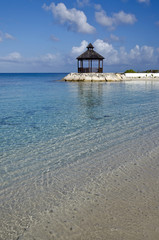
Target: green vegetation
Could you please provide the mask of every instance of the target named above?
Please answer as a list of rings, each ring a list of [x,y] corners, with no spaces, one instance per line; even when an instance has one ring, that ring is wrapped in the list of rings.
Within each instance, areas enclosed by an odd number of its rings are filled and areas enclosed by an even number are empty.
[[[130,70],[127,70],[123,73],[138,73],[139,72],[140,73],[159,73],[159,70],[152,70],[152,69],[144,71],[136,71],[138,72],[135,71],[132,69],[128,69]]]
[[[145,73],[159,73],[159,70],[147,70],[145,71],[143,72]]]
[[[136,73],[133,69],[129,69],[130,70],[127,70],[123,73]]]

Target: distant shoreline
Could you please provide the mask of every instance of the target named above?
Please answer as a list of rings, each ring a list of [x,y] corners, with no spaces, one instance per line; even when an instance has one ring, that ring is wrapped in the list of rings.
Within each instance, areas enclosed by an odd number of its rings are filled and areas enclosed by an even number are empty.
[[[159,73],[70,73],[64,77],[63,80],[66,81],[76,81],[93,82],[111,82],[130,81],[135,80],[140,81],[159,81]]]

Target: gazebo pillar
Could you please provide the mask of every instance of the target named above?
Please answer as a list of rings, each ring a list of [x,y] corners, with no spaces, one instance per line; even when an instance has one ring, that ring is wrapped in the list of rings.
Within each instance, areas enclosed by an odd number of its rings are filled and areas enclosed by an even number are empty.
[[[100,72],[100,60],[98,60],[98,72]]]
[[[92,58],[91,60],[91,73],[92,71]]]

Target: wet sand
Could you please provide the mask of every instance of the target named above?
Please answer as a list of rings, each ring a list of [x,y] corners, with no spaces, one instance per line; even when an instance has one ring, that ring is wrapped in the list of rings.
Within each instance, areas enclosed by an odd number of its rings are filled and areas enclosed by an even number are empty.
[[[97,175],[83,188],[74,189],[71,195],[67,196],[63,204],[53,209],[47,209],[41,216],[41,221],[36,223],[35,221],[30,228],[26,230],[24,234],[16,239],[29,240],[44,240],[62,239],[95,240],[99,239],[112,240],[155,240],[159,239],[159,156],[159,148],[155,148],[145,156],[132,162],[129,162],[108,173],[101,172],[101,173]]]

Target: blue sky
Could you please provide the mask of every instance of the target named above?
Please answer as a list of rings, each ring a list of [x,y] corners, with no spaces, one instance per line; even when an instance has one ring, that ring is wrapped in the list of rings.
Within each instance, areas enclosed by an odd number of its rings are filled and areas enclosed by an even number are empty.
[[[4,0],[0,0],[0,72],[72,72],[77,71],[77,66],[76,57],[86,50],[86,46],[91,42],[94,46],[96,51],[105,57],[104,64],[104,72],[121,72],[131,68],[137,71],[149,69],[159,69],[159,0],[153,0],[71,0]]]

